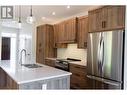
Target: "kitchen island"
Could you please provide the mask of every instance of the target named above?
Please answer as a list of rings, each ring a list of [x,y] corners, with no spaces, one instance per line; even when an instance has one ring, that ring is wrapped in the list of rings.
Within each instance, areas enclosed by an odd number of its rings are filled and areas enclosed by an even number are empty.
[[[9,60],[11,61],[0,61],[0,88],[3,89],[69,89],[70,87],[70,77],[71,73],[69,72],[68,72],[51,67],[41,64],[36,63],[41,66],[43,67],[33,68],[28,68],[24,66],[22,66],[19,64],[14,60]]]

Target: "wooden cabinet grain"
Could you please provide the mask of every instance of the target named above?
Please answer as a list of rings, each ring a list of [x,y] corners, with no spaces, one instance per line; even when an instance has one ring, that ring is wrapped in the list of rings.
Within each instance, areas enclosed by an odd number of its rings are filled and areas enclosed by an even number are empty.
[[[47,25],[42,25],[37,27],[37,40],[36,44],[37,42],[36,47],[36,62],[40,63],[45,64],[45,58],[48,57],[56,57],[56,49],[54,47],[54,36],[53,27],[54,26],[50,25],[45,24]]]
[[[79,17],[78,20],[78,27],[77,36],[78,48],[84,48],[82,49],[87,48],[87,43],[88,29],[88,16],[81,16],[83,17]]]
[[[45,62],[46,65],[53,67],[55,67],[55,60],[52,60],[46,59]]]
[[[6,73],[1,67],[0,70],[0,89],[18,89],[19,87],[19,85]]]
[[[18,89],[19,87],[17,83],[9,76],[7,75],[6,79],[7,77],[7,83],[6,81],[7,85],[6,83],[6,89]]]
[[[64,24],[62,23],[60,24],[56,24],[54,26],[54,48],[67,48],[67,44],[65,43],[60,43],[63,41],[63,37],[64,37],[63,31],[61,31],[61,27],[62,25],[61,24]],[[62,32],[62,33],[61,34],[61,32]]]
[[[1,67],[0,70],[0,89],[5,89],[6,87],[6,74],[2,69]]]
[[[98,9],[90,11],[89,11],[88,15],[89,21],[89,32],[95,32],[104,31],[118,29],[124,29],[125,27],[125,6],[106,6],[102,7]]]
[[[56,40],[55,38],[57,44],[58,43],[65,43],[63,44],[70,43],[74,43],[78,40],[76,39],[77,37],[76,33],[77,35],[77,18],[71,18],[73,19],[66,20],[54,25],[54,29]]]
[[[67,20],[63,23],[65,23],[65,31],[64,35],[65,39],[65,43],[73,43],[77,41],[77,36],[76,38],[77,30],[77,18],[74,18]]]
[[[74,89],[88,89],[87,79],[86,74],[86,67],[84,66],[79,65],[75,64],[69,64],[70,70],[71,74],[72,73],[70,81],[71,83],[71,88]]]

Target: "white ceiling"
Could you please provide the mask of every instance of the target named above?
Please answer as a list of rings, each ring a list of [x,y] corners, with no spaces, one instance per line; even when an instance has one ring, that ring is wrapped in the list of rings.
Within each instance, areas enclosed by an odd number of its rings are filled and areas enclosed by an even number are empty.
[[[97,7],[99,6],[92,6],[94,5],[90,6],[86,5],[82,6],[81,5],[75,6],[77,5],[70,6],[70,9],[67,9],[67,6],[59,5],[60,6],[56,5],[57,6],[53,5],[51,6],[45,5],[39,6],[41,5],[34,5],[33,8],[33,15],[36,19],[36,22],[40,22],[41,21],[47,23],[52,23],[61,19],[63,19],[74,15],[77,14],[84,12],[88,12],[87,11]],[[25,24],[27,16],[31,15],[30,14],[30,6],[23,5],[22,7],[21,5],[21,12],[22,22],[24,22]],[[19,6],[14,6],[14,16],[13,23],[14,25],[14,21],[17,21],[19,16]],[[12,23],[12,22],[10,19],[9,21],[7,20],[3,22],[5,26],[8,23]],[[55,12],[56,14],[57,15],[52,15],[52,12]],[[42,19],[42,17],[47,17],[44,19]]]

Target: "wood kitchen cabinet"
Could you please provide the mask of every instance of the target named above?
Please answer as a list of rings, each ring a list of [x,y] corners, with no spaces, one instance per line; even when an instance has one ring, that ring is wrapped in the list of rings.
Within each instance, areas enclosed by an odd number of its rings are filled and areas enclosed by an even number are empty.
[[[63,40],[64,36],[63,31],[64,33],[63,29],[61,32],[61,28],[63,25],[62,26],[63,23],[59,24],[55,24],[54,27],[54,48],[67,48],[67,44],[65,43],[61,43],[64,39]]]
[[[63,44],[68,43],[75,43],[77,40],[76,33],[77,35],[77,18],[71,18],[71,19],[63,21],[59,23],[54,25],[54,29],[56,40],[57,45],[59,43],[65,43]],[[65,46],[66,48],[66,45]]]
[[[74,18],[67,20],[63,23],[65,23],[65,31],[64,35],[65,39],[65,43],[75,43],[77,40],[77,34],[76,36],[77,32],[77,18]]]
[[[86,71],[86,67],[84,66],[79,65],[75,64],[71,64],[73,63],[69,64],[70,68],[70,72],[72,73],[70,80],[72,90],[73,89],[88,89],[88,85],[87,82],[88,80],[86,76],[87,75]]]
[[[53,60],[45,59],[46,66],[47,65],[53,67],[55,67],[55,60]]]
[[[1,67],[0,70],[0,89],[5,89],[6,87],[6,74],[2,69]]]
[[[36,62],[40,63],[45,64],[45,58],[50,57],[56,57],[56,49],[54,47],[54,34],[53,27],[54,26],[50,25],[45,24],[47,25],[42,25],[37,27],[37,40],[36,44],[37,42],[36,47],[37,45],[36,50]]]
[[[18,89],[19,87],[19,86],[10,76],[6,74],[7,75],[6,79],[7,78],[6,84],[7,82],[6,86],[6,89]]]
[[[88,12],[89,24],[89,32],[95,32],[104,31],[111,30],[120,29],[124,29],[125,27],[125,6],[106,6],[99,8]]]
[[[6,73],[1,67],[0,70],[0,89],[18,89],[18,84],[7,74]]]
[[[77,36],[78,48],[84,48],[82,49],[87,48],[87,43],[88,29],[88,16],[81,16],[83,17],[79,17],[78,20],[78,29]]]

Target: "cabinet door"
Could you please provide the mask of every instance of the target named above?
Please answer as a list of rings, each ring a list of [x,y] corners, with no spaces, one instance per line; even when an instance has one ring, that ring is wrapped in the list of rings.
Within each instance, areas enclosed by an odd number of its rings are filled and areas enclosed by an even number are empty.
[[[125,6],[105,6],[103,7],[89,12],[89,32],[94,32],[98,31],[96,32],[103,31],[118,29],[124,29],[125,25]]]
[[[70,19],[65,22],[65,30],[66,28],[65,33],[65,37],[64,35],[65,39],[65,42],[70,43],[76,42],[76,35],[77,23],[76,25],[77,21],[76,23],[76,18],[72,19]]]
[[[65,43],[61,43],[60,39],[61,33],[60,35],[59,24],[55,24],[54,27],[54,48],[67,48],[67,44]],[[63,36],[63,35],[62,34],[62,36]]]
[[[64,22],[63,22],[59,24],[59,28],[58,37],[59,40],[57,41],[60,43],[64,43],[65,41],[65,35],[64,37],[65,33],[65,26]]]
[[[83,17],[78,18],[78,33],[77,31],[78,37],[77,38],[78,44],[78,48],[86,48],[87,46],[87,42],[88,28],[88,17],[85,16]]]
[[[98,9],[94,11],[90,11],[88,16],[89,22],[89,32],[96,32],[100,30],[102,26],[100,18],[101,19],[102,18],[101,15],[101,11],[102,10]]]
[[[109,6],[107,12],[108,10],[107,21],[108,19],[107,24],[107,29],[120,29],[125,27],[125,6]]]
[[[45,36],[43,31],[45,30],[44,27],[40,27],[42,26],[38,27],[37,28],[37,44],[36,57],[36,61],[39,63],[43,63],[44,61],[44,48],[45,44],[44,39],[45,41]]]

